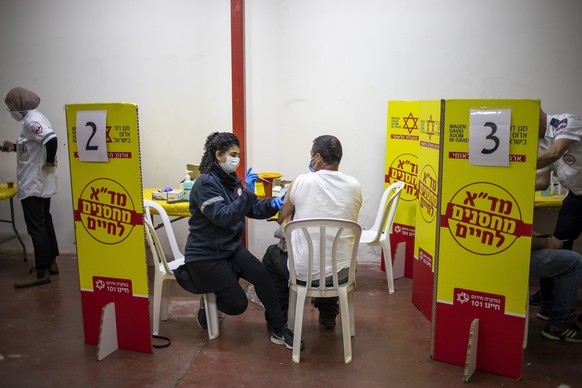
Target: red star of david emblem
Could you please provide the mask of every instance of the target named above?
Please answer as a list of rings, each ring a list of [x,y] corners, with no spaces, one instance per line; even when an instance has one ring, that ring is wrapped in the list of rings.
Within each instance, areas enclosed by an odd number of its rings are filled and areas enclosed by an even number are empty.
[[[436,134],[435,133],[434,131],[435,125],[435,120],[432,119],[432,115],[431,114],[429,120],[427,120],[427,133],[429,136],[429,140],[431,140],[432,135]]]
[[[409,133],[410,134],[411,134],[413,130],[418,129],[417,123],[418,119],[418,118],[413,117],[412,113],[408,113],[410,114],[408,116],[404,118],[404,123],[403,128],[407,129]],[[409,124],[409,121],[412,120],[412,128]]]
[[[33,122],[31,126],[31,128],[32,132],[36,134],[40,134],[42,132],[42,128],[43,129],[41,124],[37,122]]]

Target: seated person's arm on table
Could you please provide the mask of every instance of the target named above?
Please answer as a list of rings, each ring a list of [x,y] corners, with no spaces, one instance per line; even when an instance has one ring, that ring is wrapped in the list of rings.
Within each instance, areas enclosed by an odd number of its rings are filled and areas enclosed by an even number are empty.
[[[293,215],[295,211],[295,206],[291,203],[290,198],[291,191],[292,187],[292,183],[291,183],[288,188],[285,197],[281,210],[279,210],[279,213],[277,221],[280,224],[282,224],[284,220],[288,217]]]
[[[538,191],[542,190],[546,190],[550,184],[550,169],[548,168],[544,168],[537,171],[536,174],[535,190]]]
[[[562,241],[552,236],[544,235],[540,235],[539,233],[533,232],[531,243],[531,250],[548,249],[560,249],[562,246]]]
[[[574,143],[574,140],[568,139],[557,139],[548,149],[540,153],[539,154],[537,160],[537,168],[540,169],[544,167],[548,166],[560,158],[566,151],[571,144]]]

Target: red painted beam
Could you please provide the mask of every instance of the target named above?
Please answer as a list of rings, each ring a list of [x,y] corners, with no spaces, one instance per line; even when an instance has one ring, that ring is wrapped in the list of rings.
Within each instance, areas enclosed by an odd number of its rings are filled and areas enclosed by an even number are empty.
[[[240,164],[236,174],[244,180],[246,171],[246,132],[245,101],[245,50],[244,41],[245,37],[244,32],[244,0],[231,0],[231,61],[232,83],[232,123],[233,133],[239,138],[240,144]],[[248,232],[246,227],[241,240],[242,245],[246,247],[247,245]]]
[[[231,0],[231,58],[232,80],[232,120],[233,132],[239,139],[241,144],[240,149],[240,165],[237,171],[239,176],[244,180],[244,176],[246,172],[246,143],[245,90],[245,68],[244,64],[245,60],[244,33],[244,0]]]

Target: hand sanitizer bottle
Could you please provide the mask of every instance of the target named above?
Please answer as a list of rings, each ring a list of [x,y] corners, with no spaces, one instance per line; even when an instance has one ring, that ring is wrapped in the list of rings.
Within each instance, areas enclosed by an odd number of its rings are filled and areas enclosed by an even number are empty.
[[[193,185],[193,181],[191,179],[189,173],[191,172],[189,171],[188,170],[183,183],[184,197],[184,199],[189,199],[190,193],[191,190]]]

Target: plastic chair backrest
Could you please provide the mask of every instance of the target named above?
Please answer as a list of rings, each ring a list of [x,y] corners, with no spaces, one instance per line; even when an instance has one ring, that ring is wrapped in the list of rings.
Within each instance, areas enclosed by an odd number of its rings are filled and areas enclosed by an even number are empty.
[[[154,267],[155,271],[161,270],[160,265],[162,263],[165,273],[173,276],[173,272],[169,267],[166,257],[159,240],[154,227],[150,220],[144,215],[144,222],[146,238],[155,263]]]
[[[394,192],[391,194],[385,207],[387,215],[385,218],[385,220],[382,231],[383,231],[379,239],[380,241],[386,239],[390,235],[395,216],[397,210],[400,197],[403,189],[405,185],[404,182],[396,182],[391,185],[395,187]]]
[[[381,199],[380,203],[374,224],[369,231],[374,231],[375,235],[372,242],[380,241],[382,234],[387,232],[389,233],[394,219],[397,206],[401,192],[404,186],[404,182],[398,181],[386,188]]]
[[[356,261],[362,227],[356,222],[342,219],[322,218],[295,220],[287,224],[284,230],[287,243],[289,272],[291,284],[297,285],[297,278],[293,237],[293,232],[296,231],[305,235],[308,247],[308,260],[306,285],[312,295],[317,289],[321,295],[338,288],[339,284],[338,278],[337,261],[338,246],[342,239],[350,239],[354,242],[351,248],[350,265],[347,285],[353,284],[355,277]],[[333,287],[326,286],[326,266],[330,262],[332,267],[331,276]],[[319,248],[319,267],[314,269],[314,241]],[[319,231],[318,241],[314,239],[311,233],[314,229]],[[333,240],[330,251],[327,243],[329,235],[333,235]],[[313,275],[315,271],[319,272],[315,279]]]
[[[144,200],[144,210],[149,220],[153,220],[152,216],[156,213],[160,216],[162,220],[163,228],[165,230],[168,242],[170,246],[172,252],[173,260],[177,259],[184,258],[184,256],[180,250],[177,243],[173,230],[171,222],[166,212],[161,205],[154,201],[148,200]],[[151,211],[152,207],[155,211],[155,213]]]

